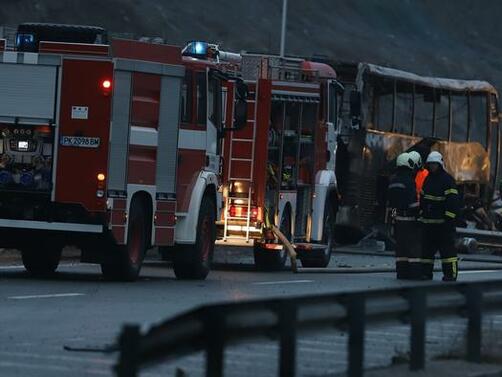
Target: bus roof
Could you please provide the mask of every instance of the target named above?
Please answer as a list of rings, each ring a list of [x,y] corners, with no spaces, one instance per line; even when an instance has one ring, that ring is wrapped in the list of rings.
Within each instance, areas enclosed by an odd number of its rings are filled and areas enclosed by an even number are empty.
[[[356,82],[359,88],[363,85],[364,75],[368,74],[384,78],[397,80],[403,82],[407,82],[426,87],[451,91],[462,92],[468,91],[473,92],[486,92],[494,94],[497,94],[497,90],[489,83],[485,81],[473,80],[462,80],[431,77],[421,76],[413,73],[392,68],[385,67],[367,63],[360,63],[358,66],[358,72]]]

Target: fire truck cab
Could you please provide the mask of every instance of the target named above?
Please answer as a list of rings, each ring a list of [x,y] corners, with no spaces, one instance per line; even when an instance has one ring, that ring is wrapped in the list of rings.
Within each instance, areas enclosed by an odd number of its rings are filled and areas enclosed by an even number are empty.
[[[56,271],[64,245],[72,244],[81,248],[83,261],[100,263],[104,277],[123,280],[137,279],[147,249],[154,246],[170,248],[176,277],[202,279],[207,276],[215,239],[215,221],[219,213],[217,194],[220,167],[219,146],[223,133],[223,87],[233,87],[236,81],[229,81],[217,68],[207,64],[194,64],[184,57],[179,47],[126,40],[112,40],[110,44],[103,44],[106,34],[99,28],[62,25],[25,24],[19,30],[15,48],[10,50],[2,40],[0,47],[0,246],[20,249],[26,270],[38,276]],[[53,41],[42,39],[67,33],[72,34],[71,39]],[[245,100],[241,99],[228,104],[243,108]],[[246,114],[232,107],[231,114]],[[242,115],[234,124],[246,122]]]
[[[338,107],[337,101],[343,88],[337,81],[335,71],[328,65],[295,58],[255,54],[242,54],[239,73],[249,87],[248,106],[248,117],[246,127],[225,137],[223,180],[222,190],[224,201],[222,214],[218,222],[219,236],[225,241],[238,238],[248,241],[254,238],[254,257],[256,266],[263,269],[279,269],[284,266],[287,254],[285,249],[270,230],[273,223],[293,243],[304,266],[313,267],[324,267],[328,265],[334,244],[334,227],[338,196],[336,178],[334,172],[335,125]]]

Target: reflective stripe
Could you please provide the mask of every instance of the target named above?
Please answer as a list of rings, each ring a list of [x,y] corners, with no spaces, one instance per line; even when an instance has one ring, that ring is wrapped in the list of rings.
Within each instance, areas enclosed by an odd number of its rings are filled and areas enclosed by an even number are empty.
[[[410,203],[409,208],[415,208],[419,206],[419,202],[415,202],[411,204]]]
[[[447,258],[441,259],[441,262],[445,264],[448,263],[454,263],[458,262],[458,257],[449,257],[451,258]]]
[[[448,211],[445,211],[445,216],[449,217],[453,219],[456,218],[456,214],[452,212]]]
[[[407,260],[411,263],[418,263],[422,262],[422,259],[420,258],[410,258]]]
[[[445,220],[443,219],[430,219],[420,218],[419,221],[423,223],[430,224],[440,224],[445,222]]]
[[[395,216],[394,219],[398,221],[415,221],[416,219],[415,217],[409,216]]]
[[[434,201],[443,201],[447,198],[444,196],[435,196],[427,194],[424,194],[424,199],[426,199]]]
[[[406,257],[396,257],[396,261],[403,261],[408,262],[409,259]]]
[[[394,188],[401,188],[405,189],[407,187],[404,184],[400,183],[393,183],[388,186],[389,189]]]
[[[445,190],[444,194],[446,195],[453,194],[457,194],[458,196],[458,190],[454,188],[449,189]]]
[[[423,258],[420,260],[422,263],[429,264],[434,264],[434,259],[430,259]]]

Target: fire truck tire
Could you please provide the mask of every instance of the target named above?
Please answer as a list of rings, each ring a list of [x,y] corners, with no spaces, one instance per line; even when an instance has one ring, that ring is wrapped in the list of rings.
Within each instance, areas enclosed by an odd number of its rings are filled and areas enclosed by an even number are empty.
[[[208,196],[204,196],[202,201],[197,224],[196,243],[193,245],[185,245],[178,248],[174,254],[173,263],[173,267],[175,275],[179,279],[204,280],[209,273],[214,250],[216,235],[216,217],[214,201]]]
[[[330,261],[331,257],[335,244],[335,210],[333,206],[330,202],[327,202],[324,213],[323,234],[322,244],[328,245],[325,249],[314,254],[304,256],[300,257],[301,261],[303,267],[312,267],[323,268],[328,266]]]
[[[59,264],[61,257],[63,246],[42,241],[40,244],[33,244],[22,248],[21,251],[23,264],[26,270],[32,275],[42,277],[52,275],[56,270]]]
[[[111,248],[113,253],[110,258],[101,264],[102,275],[108,280],[129,281],[134,281],[138,278],[143,261],[147,248],[147,240],[146,242],[147,231],[146,212],[143,201],[138,198],[132,200],[130,208],[129,217],[127,245],[115,245]]]
[[[281,251],[265,250],[261,248],[254,248],[254,259],[255,265],[258,270],[265,271],[276,271],[281,270],[284,268],[288,255],[288,254],[284,246]],[[279,229],[286,237],[290,241],[292,240],[291,221],[291,212],[289,206],[283,213],[280,224]]]

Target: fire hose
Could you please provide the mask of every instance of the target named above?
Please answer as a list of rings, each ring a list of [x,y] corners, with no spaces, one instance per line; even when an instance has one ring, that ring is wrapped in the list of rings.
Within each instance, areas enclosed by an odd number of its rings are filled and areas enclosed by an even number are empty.
[[[298,271],[297,264],[297,254],[292,244],[291,243],[287,238],[275,225],[271,225],[271,228],[273,232],[277,237],[283,244],[287,251],[290,259],[292,269],[293,273]]]

